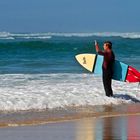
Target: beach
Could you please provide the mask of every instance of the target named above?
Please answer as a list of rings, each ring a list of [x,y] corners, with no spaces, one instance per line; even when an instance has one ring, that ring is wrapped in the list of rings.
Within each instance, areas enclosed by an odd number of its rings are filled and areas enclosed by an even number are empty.
[[[140,105],[140,89],[137,83],[129,83],[112,80],[112,85],[114,96],[110,97],[105,96],[102,80],[101,76],[90,73],[81,67],[75,60],[75,55],[83,53],[96,53],[93,47],[93,40],[97,40],[102,44],[106,40],[111,40],[113,43],[113,49],[118,60],[134,67],[139,71],[140,67],[139,63],[140,57],[140,34],[138,33],[79,33],[18,33],[20,34],[14,33],[0,32],[0,112],[0,139],[5,140],[11,139],[16,140],[28,139],[33,140],[43,139],[52,140],[58,139],[59,140],[88,140],[93,139],[97,140],[108,139],[106,140],[115,139],[131,139],[129,140],[139,139]]]
[[[26,0],[20,1],[4,0],[0,2],[0,95],[0,140],[140,140],[140,20],[139,11],[140,0],[133,1],[111,0],[105,1],[101,0],[91,0],[87,1],[81,0],[54,0]],[[104,87],[112,85],[111,97],[107,96],[107,89]],[[112,50],[114,54],[111,59]]]
[[[79,0],[54,0],[33,0],[13,1],[5,0],[0,2],[0,94],[0,140],[140,140],[140,20],[139,11],[140,0],[134,1],[110,0],[106,1],[94,0],[85,1]],[[107,96],[108,92],[106,86],[111,92],[111,97]]]
[[[24,120],[24,124],[23,122],[23,118],[20,120],[21,117],[17,116],[17,113],[15,119],[16,121],[16,118],[18,123],[14,124],[16,122],[11,123],[8,127],[1,127],[0,130],[0,139],[5,140],[44,140],[42,139],[52,140],[56,139],[61,140],[114,140],[112,139],[124,140],[128,139],[133,140],[139,140],[140,138],[140,106],[139,104],[137,105],[123,105],[125,106],[121,108],[119,107],[104,107],[104,110],[96,112],[83,109],[77,109],[77,114],[76,112],[71,114],[66,113],[66,111],[61,112],[61,116],[57,111],[52,119],[52,116],[45,120],[45,117],[41,119],[42,118],[32,117],[36,115],[35,114],[30,118],[25,117]],[[99,111],[102,108],[100,107]],[[44,116],[41,114],[40,112],[41,116]],[[70,116],[72,117],[67,117]]]

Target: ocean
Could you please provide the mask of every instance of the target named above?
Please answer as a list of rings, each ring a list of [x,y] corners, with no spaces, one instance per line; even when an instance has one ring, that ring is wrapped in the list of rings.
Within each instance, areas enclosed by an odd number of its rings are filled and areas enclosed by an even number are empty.
[[[60,109],[66,109],[70,107],[76,108],[75,107],[83,106],[88,108],[88,106],[109,105],[136,104],[140,102],[140,87],[138,87],[138,83],[126,83],[117,81],[113,81],[112,85],[114,93],[114,97],[110,98],[105,96],[105,95],[102,83],[102,78],[91,73],[82,68],[75,60],[75,55],[82,53],[95,53],[94,40],[98,41],[101,49],[104,41],[109,40],[113,43],[113,49],[115,53],[117,60],[121,61],[130,65],[134,67],[140,71],[140,33],[15,33],[1,32],[0,35],[0,111],[5,112],[13,112],[33,110],[44,110]]]

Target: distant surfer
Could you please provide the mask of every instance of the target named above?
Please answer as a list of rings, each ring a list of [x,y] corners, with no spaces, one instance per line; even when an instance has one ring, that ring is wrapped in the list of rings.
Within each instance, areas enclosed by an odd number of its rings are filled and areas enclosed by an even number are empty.
[[[99,54],[104,56],[103,65],[102,64],[103,78],[102,76],[103,80],[103,83],[106,95],[106,96],[110,97],[113,96],[112,85],[111,87],[112,83],[113,69],[113,64],[115,60],[115,56],[112,50],[112,43],[109,41],[104,42],[103,49],[104,47],[104,51],[100,50],[99,46],[96,40],[95,39],[95,44],[96,52]]]

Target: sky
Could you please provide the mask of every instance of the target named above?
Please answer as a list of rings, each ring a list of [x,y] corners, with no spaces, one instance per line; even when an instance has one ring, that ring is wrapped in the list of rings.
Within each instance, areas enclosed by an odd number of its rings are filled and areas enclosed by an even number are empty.
[[[140,15],[139,17],[140,10],[139,5],[140,7],[140,0],[0,0],[0,32],[12,32],[16,33],[23,32],[93,32],[140,32]]]

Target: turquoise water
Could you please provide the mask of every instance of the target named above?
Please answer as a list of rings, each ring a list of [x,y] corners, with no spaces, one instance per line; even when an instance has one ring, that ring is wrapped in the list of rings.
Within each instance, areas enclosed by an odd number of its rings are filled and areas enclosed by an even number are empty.
[[[140,71],[140,34],[132,33],[64,33],[52,33],[20,34],[4,33],[6,32],[0,34],[0,102],[0,110],[6,111],[19,110],[41,109],[63,107],[75,106],[100,105],[111,104],[136,103],[140,102],[140,90],[138,87],[137,83],[133,84],[130,84],[122,82],[113,81],[113,89],[115,98],[110,98],[106,97],[104,91],[102,83],[101,77],[97,77],[93,75],[81,67],[75,60],[75,55],[82,53],[95,53],[94,42],[95,38],[99,43],[99,44],[102,49],[103,42],[107,40],[112,41],[113,45],[113,49],[115,53],[117,59],[134,67]]]
[[[96,53],[95,50],[93,43],[95,39],[99,42],[101,49],[104,41],[108,40],[112,41],[113,45],[113,49],[116,55],[116,59],[133,66],[140,71],[140,38],[127,38],[115,36],[106,36],[97,36],[93,35],[89,36],[75,36],[57,35],[52,35],[49,39],[49,36],[42,36],[42,34],[19,34],[21,35],[15,34],[10,34],[13,38],[0,37],[0,73],[16,73],[53,73],[80,73],[87,72],[81,68],[76,62],[74,58],[76,54],[83,53]]]

